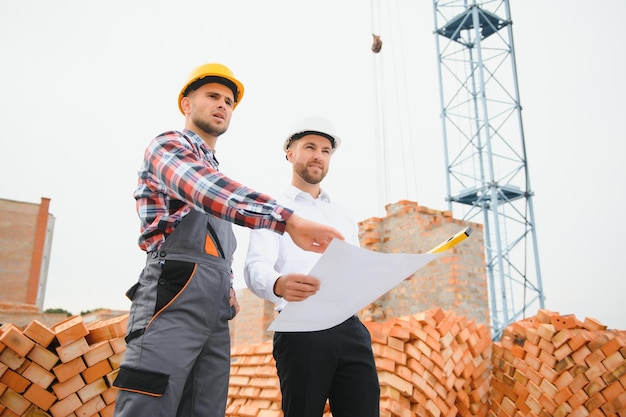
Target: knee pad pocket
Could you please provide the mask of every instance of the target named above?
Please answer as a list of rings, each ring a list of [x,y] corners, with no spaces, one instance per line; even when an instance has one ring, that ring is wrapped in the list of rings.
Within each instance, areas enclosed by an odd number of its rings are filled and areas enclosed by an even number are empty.
[[[132,368],[130,367],[122,366],[113,384],[116,387],[120,389],[144,394],[152,396],[160,396],[165,392],[169,379],[169,375],[153,371]]]

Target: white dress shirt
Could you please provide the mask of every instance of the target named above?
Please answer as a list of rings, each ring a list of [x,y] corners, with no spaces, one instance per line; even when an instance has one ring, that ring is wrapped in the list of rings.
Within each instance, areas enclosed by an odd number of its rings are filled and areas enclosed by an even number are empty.
[[[303,250],[294,244],[288,233],[281,235],[265,229],[256,229],[250,231],[249,245],[244,267],[244,278],[249,289],[258,296],[276,304],[276,309],[280,311],[288,303],[281,297],[276,296],[273,290],[274,284],[279,277],[291,273],[298,273],[307,274],[313,267],[321,256],[321,254]],[[328,194],[322,191],[316,199],[294,186],[290,186],[285,193],[277,198],[278,202],[286,207],[293,209],[296,214],[307,219],[336,228],[345,237],[345,242],[359,246],[358,233],[358,225],[347,210],[340,206],[331,202]]]

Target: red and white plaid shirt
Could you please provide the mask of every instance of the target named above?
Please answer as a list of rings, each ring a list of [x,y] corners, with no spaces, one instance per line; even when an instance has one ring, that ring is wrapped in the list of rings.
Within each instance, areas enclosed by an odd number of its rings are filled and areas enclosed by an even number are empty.
[[[138,186],[134,194],[138,214],[141,220],[139,247],[146,251],[158,250],[165,239],[188,213],[193,209],[222,218],[235,224],[253,229],[266,228],[281,234],[285,232],[286,222],[294,211],[280,205],[269,196],[250,189],[227,177],[218,171],[218,163],[213,153],[199,136],[187,129],[181,132],[177,131],[166,132],[153,139],[147,147],[142,165],[139,171]]]

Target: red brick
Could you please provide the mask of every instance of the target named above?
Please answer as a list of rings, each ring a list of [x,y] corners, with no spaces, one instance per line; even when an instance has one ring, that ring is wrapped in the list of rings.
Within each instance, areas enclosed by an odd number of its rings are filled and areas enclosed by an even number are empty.
[[[36,384],[31,384],[25,392],[23,397],[43,410],[46,411],[57,401],[57,397],[52,393],[48,391],[40,386]]]
[[[112,417],[114,416],[114,412],[115,404],[108,404],[108,405],[99,411],[99,417]],[[278,414],[269,415],[271,414],[262,414],[265,412],[272,412],[272,410],[260,410],[258,415],[256,416],[259,417],[279,417],[283,414],[278,411],[279,410],[273,410]]]
[[[33,383],[38,385],[45,389],[47,389],[54,380],[55,379],[55,375],[41,367],[41,366],[33,362],[31,362],[21,375],[26,378]]]
[[[603,360],[602,359],[602,363],[607,370],[611,370],[617,368],[624,363],[625,363],[625,359],[619,351],[615,351],[608,356]]]
[[[129,314],[125,314],[120,316],[113,318],[92,323],[90,323],[88,327],[89,333],[87,337],[88,343],[93,344],[102,341],[125,336]]]
[[[21,357],[25,357],[30,351],[34,347],[35,343],[23,334],[17,327],[13,326],[8,326],[0,335],[0,342],[1,342]]]
[[[83,403],[85,403],[90,400],[106,391],[108,388],[105,379],[101,378],[86,385],[77,391],[77,394]]]
[[[57,364],[59,360],[58,356],[54,353],[45,348],[40,345],[36,344],[32,350],[29,353],[27,357],[33,362],[38,364],[43,368],[49,371]]]
[[[77,394],[73,393],[52,405],[49,409],[50,414],[54,417],[65,417],[70,415],[82,405],[82,404]]]
[[[124,352],[126,349],[126,345],[125,338],[123,337],[116,337],[116,338],[108,340],[109,344],[111,345],[112,349],[116,354]]]
[[[571,354],[572,358],[572,360],[576,363],[583,363],[586,357],[590,355],[592,353],[586,345],[579,348]]]
[[[25,378],[11,369],[7,369],[0,378],[0,382],[4,384],[9,388],[19,393],[23,393],[31,382]]]
[[[566,315],[562,316],[551,316],[551,324],[554,326],[555,330],[559,331],[563,329],[571,329],[576,327],[578,323],[574,315]]]
[[[13,412],[19,416],[25,413],[31,404],[28,400],[18,393],[10,389],[6,389],[0,397],[0,402]]]
[[[61,346],[65,346],[86,336],[90,333],[89,332],[81,316],[73,316],[53,326],[51,330],[53,331],[57,340]]]
[[[115,369],[119,368],[124,357],[125,352],[120,352],[111,356],[107,359],[109,362],[112,368]]]
[[[118,391],[120,391],[116,388],[111,386],[105,391],[101,394],[101,396],[107,405],[108,404],[114,404],[116,400]],[[278,391],[279,397],[275,400],[280,402],[280,391]]]
[[[89,367],[83,371],[81,373],[85,382],[89,384],[104,376],[113,370],[111,366],[107,360],[103,360]],[[257,367],[255,371],[260,372],[260,367]],[[275,368],[274,371],[275,374]]]
[[[103,341],[90,345],[89,351],[83,354],[83,358],[87,366],[91,366],[103,360],[108,358],[114,354],[113,350],[110,345],[108,341]]]
[[[82,337],[65,345],[57,347],[56,350],[58,356],[61,361],[65,363],[70,361],[80,356],[89,351],[89,346],[85,338]]]
[[[61,400],[75,393],[80,389],[86,385],[80,374],[74,376],[67,380],[63,382],[57,383],[52,385],[52,389],[56,396]]]
[[[78,408],[74,411],[77,417],[89,417],[99,414],[97,413],[106,407],[106,405],[104,401],[99,395],[83,404]]]
[[[8,366],[10,369],[15,370],[19,369],[23,364],[25,362],[25,358],[14,351],[10,348],[5,348],[0,354],[0,362]]]
[[[603,324],[594,318],[586,317],[582,324],[585,329],[593,331],[598,330],[606,330],[607,326]]]
[[[43,347],[47,347],[51,344],[55,337],[54,332],[49,328],[42,323],[35,319],[30,322],[25,328],[23,333],[27,336],[32,340]]]
[[[61,363],[53,368],[53,371],[59,381],[60,382],[64,382],[74,376],[79,374],[87,368],[86,364],[84,362],[82,357],[78,357],[76,358],[64,363]]]

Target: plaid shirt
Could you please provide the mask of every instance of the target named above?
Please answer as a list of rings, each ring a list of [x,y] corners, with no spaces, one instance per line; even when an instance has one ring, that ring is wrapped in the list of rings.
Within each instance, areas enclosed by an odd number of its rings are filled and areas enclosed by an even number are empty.
[[[142,165],[139,171],[138,186],[134,194],[138,213],[141,220],[139,247],[147,252],[158,250],[166,238],[189,212],[193,209],[216,216],[236,224],[254,229],[265,228],[282,234],[285,230],[287,220],[293,211],[280,205],[270,196],[256,192],[230,179],[218,171],[218,162],[213,153],[199,136],[187,129],[181,132],[175,131],[166,132],[153,139],[147,147]]]

